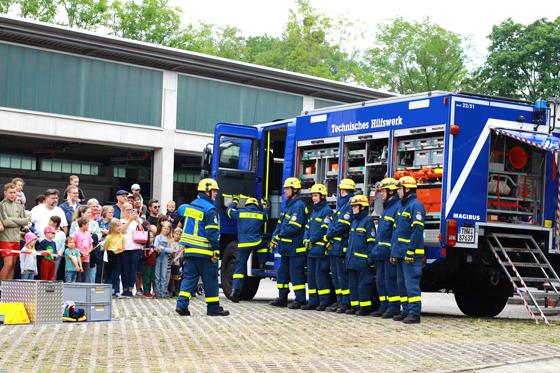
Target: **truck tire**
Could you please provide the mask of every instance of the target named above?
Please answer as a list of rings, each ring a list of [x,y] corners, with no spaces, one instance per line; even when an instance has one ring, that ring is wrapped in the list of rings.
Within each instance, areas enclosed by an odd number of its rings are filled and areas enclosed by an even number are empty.
[[[220,276],[221,274],[221,286],[226,297],[230,299],[232,290],[233,274],[235,270],[236,263],[237,243],[235,240],[227,244],[223,252]],[[252,300],[257,293],[260,282],[260,278],[256,277],[246,277],[243,284],[240,297],[241,300]]]
[[[508,296],[497,296],[485,294],[485,292],[480,290],[471,290],[466,292],[461,292],[455,293],[455,299],[459,308],[465,315],[473,317],[493,317],[499,314],[507,304]]]

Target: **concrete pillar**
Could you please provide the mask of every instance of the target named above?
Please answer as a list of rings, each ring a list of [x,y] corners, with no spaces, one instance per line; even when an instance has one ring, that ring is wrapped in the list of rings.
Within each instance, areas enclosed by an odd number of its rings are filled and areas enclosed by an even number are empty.
[[[303,96],[303,102],[302,111],[309,111],[314,109],[314,97],[310,96]]]
[[[153,196],[160,201],[162,207],[162,211],[165,211],[165,205],[169,200],[173,199],[173,183],[174,169],[175,139],[174,139],[176,127],[177,105],[177,88],[178,74],[174,72],[163,71],[163,104],[162,117],[163,139],[161,147],[154,150],[153,172],[152,176]]]

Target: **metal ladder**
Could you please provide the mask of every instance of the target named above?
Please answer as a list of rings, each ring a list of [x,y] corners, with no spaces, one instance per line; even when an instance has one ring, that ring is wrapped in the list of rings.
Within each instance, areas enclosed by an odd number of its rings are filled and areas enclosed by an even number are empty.
[[[519,296],[527,310],[536,323],[549,324],[547,316],[560,314],[560,309],[554,309],[548,308],[548,300],[558,302],[560,295],[560,279],[539,246],[531,235],[503,233],[489,233],[485,238],[488,245],[504,272],[508,277],[514,289]],[[538,290],[534,287],[541,287],[545,290]]]

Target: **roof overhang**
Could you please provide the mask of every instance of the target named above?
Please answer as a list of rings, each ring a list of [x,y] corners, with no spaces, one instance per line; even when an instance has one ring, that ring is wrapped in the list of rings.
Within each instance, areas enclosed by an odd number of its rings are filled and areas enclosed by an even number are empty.
[[[45,23],[4,16],[0,16],[0,40],[28,46],[38,47],[52,50],[149,67],[261,87],[343,102],[355,102],[396,96],[396,94],[315,77],[207,55],[120,38],[97,34]]]

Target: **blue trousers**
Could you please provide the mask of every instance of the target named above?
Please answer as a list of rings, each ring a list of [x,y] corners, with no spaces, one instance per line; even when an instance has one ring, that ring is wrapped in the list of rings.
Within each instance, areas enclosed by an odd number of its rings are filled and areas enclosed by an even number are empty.
[[[348,279],[350,291],[350,306],[355,309],[363,308],[364,309],[371,309],[372,305],[371,298],[371,294],[373,279],[372,268],[368,268],[360,271],[348,269]]]
[[[348,285],[348,276],[346,266],[346,260],[345,256],[329,256],[330,260],[330,268],[335,289],[337,301],[340,305],[343,304],[350,305],[350,291]]]
[[[154,291],[157,297],[167,296],[167,290],[169,283],[168,267],[169,265],[169,255],[162,253],[157,257],[155,269],[155,274]]]
[[[397,282],[397,266],[390,264],[389,260],[382,260],[380,261],[376,261],[376,282],[380,303],[380,312],[389,312],[397,315],[400,311],[400,297]]]
[[[330,298],[330,268],[329,257],[325,256],[321,257],[308,257],[307,261],[309,304],[312,305],[321,305],[328,306]]]
[[[415,316],[420,316],[421,310],[421,295],[420,284],[422,273],[422,260],[419,256],[413,263],[409,264],[405,263],[403,259],[398,259],[397,266],[397,280],[401,305],[403,314]]]
[[[214,312],[219,310],[219,295],[218,272],[218,264],[211,261],[211,258],[186,256],[183,268],[183,273],[178,300],[177,301],[177,308],[184,309],[188,309],[190,299],[195,291],[198,283],[198,279],[201,277],[203,283],[206,303],[208,312]]]
[[[304,304],[306,299],[305,292],[306,294],[305,287],[306,287],[305,280],[305,272],[306,256],[282,256],[280,265],[278,269],[277,284],[279,291],[279,298],[286,299],[289,293],[289,283],[291,282],[293,292],[294,290],[296,301]]]
[[[252,250],[249,248],[238,248],[236,259],[236,265],[233,276],[233,283],[232,285],[233,289],[241,289],[243,285],[244,279],[247,274],[247,262]]]
[[[127,250],[119,254],[123,256],[121,257],[122,267],[122,273],[123,291],[132,291],[135,285],[136,280],[136,276],[140,259],[142,252],[141,250]]]
[[[76,271],[65,271],[65,280],[63,280],[67,283],[75,283],[77,279],[77,276],[78,272]]]

